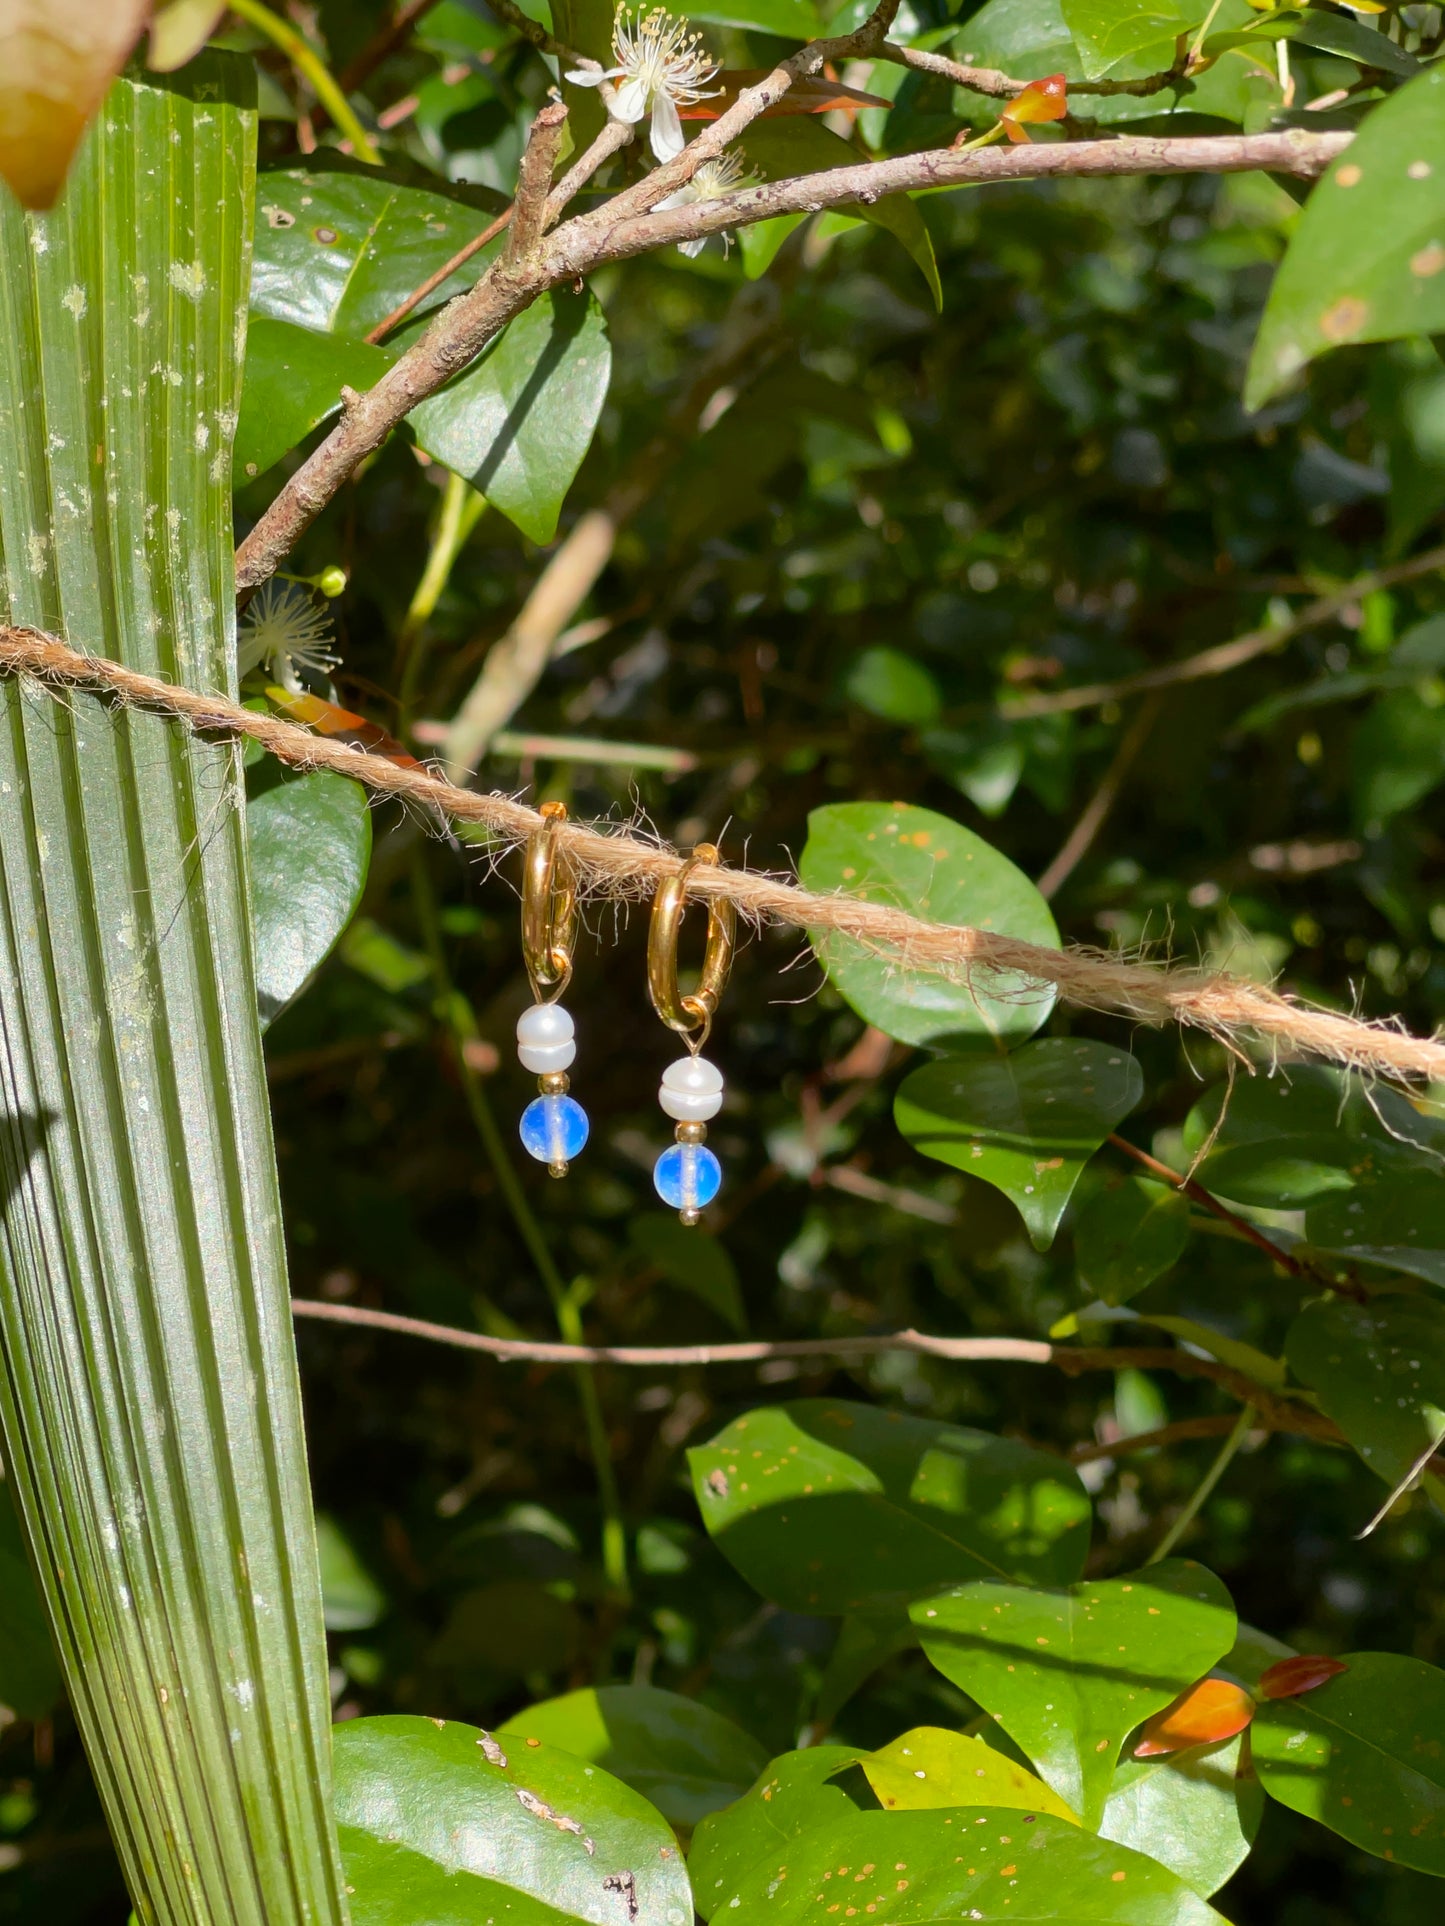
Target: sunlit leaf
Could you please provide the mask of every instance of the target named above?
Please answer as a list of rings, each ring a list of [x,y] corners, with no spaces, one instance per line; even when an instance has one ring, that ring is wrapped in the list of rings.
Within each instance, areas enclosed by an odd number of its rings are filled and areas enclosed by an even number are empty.
[[[1301,1655],[1278,1661],[1265,1670],[1258,1681],[1257,1694],[1262,1700],[1294,1697],[1312,1691],[1348,1669],[1344,1662],[1325,1655]]]
[[[0,174],[26,208],[48,208],[57,196],[84,129],[139,36],[149,9],[149,0],[112,0],[101,6],[93,0],[8,0],[0,19]]]
[[[147,63],[154,71],[167,72],[177,70],[198,53],[215,30],[226,10],[225,0],[158,0],[148,26],[149,39]]]
[[[1100,1827],[1100,1836],[1132,1847],[1167,1866],[1204,1899],[1221,1889],[1247,1858],[1261,1822],[1264,1796],[1246,1758],[1248,1739],[1244,1735],[1151,1761],[1124,1759],[1117,1769]]]
[[[861,1757],[858,1748],[825,1743],[774,1757],[742,1799],[702,1820],[695,1833],[688,1861],[698,1911],[708,1921],[756,1866],[773,1859],[779,1850],[788,1851],[798,1837],[837,1820],[845,1824],[858,1817],[859,1807],[835,1778]]]
[[[1047,1814],[1077,1825],[1077,1817],[1048,1785],[982,1740],[940,1728],[926,1727],[914,1729],[860,1760],[861,1769],[886,1812],[972,1806],[1006,1808]]]
[[[1151,1758],[1229,1739],[1247,1727],[1254,1715],[1255,1701],[1247,1691],[1225,1679],[1207,1678],[1180,1695],[1173,1703],[1147,1721],[1133,1750],[1134,1758]]]

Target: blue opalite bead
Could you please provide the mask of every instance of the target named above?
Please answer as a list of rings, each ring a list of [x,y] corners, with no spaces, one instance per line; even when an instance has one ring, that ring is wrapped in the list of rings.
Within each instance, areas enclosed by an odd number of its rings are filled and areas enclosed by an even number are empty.
[[[666,1204],[679,1210],[702,1209],[717,1196],[721,1183],[721,1167],[716,1156],[702,1144],[678,1143],[665,1150],[657,1161],[654,1172],[655,1189]]]
[[[578,1155],[586,1144],[589,1132],[587,1113],[576,1100],[566,1095],[539,1096],[527,1106],[520,1119],[520,1135],[524,1146],[531,1156],[550,1165],[567,1164]]]

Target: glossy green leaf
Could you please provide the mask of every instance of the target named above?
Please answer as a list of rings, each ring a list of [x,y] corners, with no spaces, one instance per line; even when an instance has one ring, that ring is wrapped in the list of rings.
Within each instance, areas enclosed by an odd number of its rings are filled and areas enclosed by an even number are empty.
[[[364,891],[371,853],[371,820],[366,790],[348,779],[325,771],[283,776],[263,764],[266,775],[275,777],[248,800],[247,843],[258,1003],[263,1029],[302,992],[344,931]]]
[[[535,1737],[600,1766],[647,1798],[671,1823],[691,1828],[708,1814],[742,1797],[768,1763],[764,1749],[737,1724],[705,1705],[670,1691],[635,1685],[612,1685],[579,1690],[533,1706],[511,1718],[498,1735],[522,1745]]]
[[[373,385],[392,363],[386,350],[346,336],[319,334],[290,322],[261,315],[252,318],[248,332],[245,379],[234,453],[236,472],[249,478],[265,471],[339,408],[343,385],[361,391]]]
[[[773,1758],[744,1798],[704,1819],[696,1830],[689,1855],[689,1867],[697,1909],[704,1921],[712,1918],[755,1867],[775,1860],[778,1852],[789,1852],[795,1839],[838,1820],[845,1824],[858,1816],[858,1807],[834,1777],[856,1763],[861,1754],[857,1748],[826,1743]]]
[[[1131,1177],[1098,1191],[1080,1213],[1074,1229],[1076,1263],[1081,1283],[1107,1304],[1124,1304],[1175,1265],[1189,1241],[1189,1200],[1169,1186]]]
[[[981,1573],[1058,1581],[1079,1572],[1087,1547],[1090,1507],[1076,1473],[1055,1457],[986,1433],[840,1401],[810,1400],[752,1411],[688,1455],[694,1488],[707,1529],[725,1555],[762,1594],[790,1610],[839,1614],[875,1610]]]
[[[35,1559],[71,1702],[137,1914],[152,1926],[339,1926],[346,1913],[330,1807],[329,1709],[319,1582],[251,947],[239,751],[78,690],[57,701],[8,677],[0,691],[0,1184],[9,1194],[0,1234],[0,1412],[6,1469]],[[235,694],[230,439],[238,410],[254,177],[254,62],[206,54],[169,78],[133,74],[115,83],[52,214],[28,219],[0,196],[0,614],[174,684]]]
[[[324,149],[303,165],[264,172],[258,182],[255,260],[251,288],[252,312],[317,332],[359,341],[418,286],[495,220],[498,204],[481,189],[451,189],[433,176],[429,187],[418,187],[387,171],[362,165]],[[467,263],[426,298],[423,311],[428,313],[473,283],[499,242]]]
[[[1184,1143],[1191,1159],[1204,1155],[1194,1172],[1209,1191],[1236,1203],[1274,1209],[1294,1208],[1328,1192],[1351,1188],[1369,1159],[1407,1154],[1412,1146],[1391,1115],[1388,1129],[1358,1080],[1321,1066],[1295,1065],[1272,1076],[1240,1076],[1207,1092],[1191,1111],[1185,1123]]]
[[[825,1],[821,7],[813,5],[811,0],[704,0],[702,5],[688,7],[688,19],[724,26],[755,28],[778,37],[804,41],[819,37],[835,9]]]
[[[1075,1585],[1066,1590],[1035,1590],[984,1579],[912,1607],[928,1659],[994,1717],[1033,1761],[1040,1774],[1089,1827],[1097,1827],[1109,1796],[1120,1745],[1132,1729],[1203,1676],[1234,1643],[1236,1619],[1228,1594],[1214,1574],[1192,1561],[1168,1560],[1126,1578]]]
[[[1077,1825],[1077,1817],[1052,1789],[1023,1767],[978,1738],[940,1728],[926,1727],[914,1729],[859,1761],[862,1770],[885,1812],[983,1806],[1044,1813]]]
[[[739,1334],[747,1329],[747,1322],[737,1270],[724,1244],[694,1226],[684,1226],[675,1216],[654,1214],[632,1220],[629,1239],[644,1261],[659,1270],[669,1283],[700,1301]]]
[[[555,534],[562,502],[588,449],[607,394],[611,368],[610,344],[603,312],[594,295],[554,289],[525,310],[470,367],[408,417],[420,447],[466,478],[534,542],[548,543]]]
[[[1282,1804],[1324,1824],[1359,1848],[1400,1865],[1445,1877],[1445,1673],[1418,1659],[1398,1653],[1342,1654],[1348,1670],[1305,1695],[1262,1703],[1250,1730],[1252,1758],[1265,1791]]]
[[[1174,63],[1176,37],[1198,23],[1203,12],[1178,0],[1151,0],[1151,4],[1140,4],[1140,0],[1060,0],[1060,11],[1075,44],[1086,76],[1092,80],[1109,74],[1123,63],[1142,57],[1154,71],[1167,71]]]
[[[384,1616],[387,1605],[386,1595],[360,1559],[343,1530],[328,1514],[317,1514],[316,1527],[325,1622],[329,1631],[338,1632],[370,1629]]]
[[[1125,1760],[1118,1766],[1100,1827],[1100,1836],[1127,1845],[1169,1867],[1204,1899],[1218,1891],[1245,1860],[1258,1832],[1264,1797],[1252,1771],[1240,1776],[1248,1738],[1240,1734],[1218,1744],[1197,1747],[1161,1759]]]
[[[1364,1305],[1333,1298],[1308,1304],[1289,1330],[1285,1349],[1292,1369],[1353,1444],[1367,1465],[1390,1485],[1396,1484],[1431,1444],[1445,1437],[1445,1306],[1435,1297],[1379,1296]]]
[[[760,1863],[725,1903],[730,1926],[789,1926],[826,1917],[830,1894],[856,1907],[857,1915],[887,1926],[934,1926],[934,1922],[982,1919],[1004,1922],[1058,1921],[1081,1926],[1223,1926],[1219,1916],[1168,1869],[1122,1846],[1100,1839],[1061,1819],[1041,1815],[1029,1822],[1015,1811],[987,1809],[894,1814],[862,1812],[816,1828],[792,1844],[785,1859]]]
[[[883,720],[902,725],[924,726],[938,719],[943,700],[936,679],[924,664],[900,650],[882,645],[867,649],[850,665],[845,684],[848,696],[861,707]]]
[[[1143,1094],[1142,1074],[1135,1059],[1125,1051],[1090,1040],[1050,1038],[1031,1043],[1006,1058],[948,1057],[912,1072],[900,1086],[895,1102],[895,1119],[901,1132],[920,1152],[996,1186],[1017,1205],[1037,1249],[1049,1248],[1083,1166]]]
[[[25,1550],[6,1483],[0,1478],[0,1704],[20,1718],[41,1718],[52,1710],[62,1695],[60,1675],[42,1604]]]
[[[812,117],[796,116],[754,121],[737,142],[752,169],[768,180],[780,180],[859,164],[866,157],[859,148]],[[939,311],[942,307],[942,294],[932,240],[916,203],[904,194],[882,199],[870,207],[855,202],[842,209],[894,235],[917,263]]]
[[[1249,48],[1284,40],[1354,60],[1361,66],[1408,79],[1419,73],[1421,61],[1374,27],[1347,16],[1314,7],[1301,11],[1281,9],[1256,22],[1251,30],[1210,34],[1203,43],[1204,54],[1215,57],[1232,48]]]
[[[873,902],[893,905],[934,921],[969,925],[1057,948],[1059,932],[1045,902],[1022,872],[986,842],[949,818],[912,806],[868,802],[828,805],[813,811],[799,869],[805,889],[836,890]],[[1020,1040],[1039,1028],[1053,1005],[1053,990],[1013,979],[979,978],[972,985],[918,972],[905,972],[853,939],[811,932],[814,947],[836,988],[863,1018],[903,1042],[936,1046],[983,1037]]]
[[[1428,333],[1445,329],[1445,70],[1437,66],[1419,75],[1375,109],[1312,193],[1277,274],[1254,347],[1246,389],[1246,405],[1257,409],[1287,384],[1308,361],[1338,345]]]
[[[1445,1286],[1445,1189],[1427,1168],[1419,1170],[1374,1167],[1365,1172],[1352,1190],[1328,1196],[1311,1205],[1306,1216],[1306,1240],[1320,1249]]]
[[[472,1726],[432,1719],[392,1716],[349,1721],[335,1729],[336,1808],[349,1891],[352,1926],[482,1926],[504,1919],[512,1926],[558,1926],[563,1920],[617,1926],[633,1917],[658,1926],[686,1926],[693,1909],[683,1856],[668,1825],[645,1799],[604,1770],[549,1743],[502,1747]]]

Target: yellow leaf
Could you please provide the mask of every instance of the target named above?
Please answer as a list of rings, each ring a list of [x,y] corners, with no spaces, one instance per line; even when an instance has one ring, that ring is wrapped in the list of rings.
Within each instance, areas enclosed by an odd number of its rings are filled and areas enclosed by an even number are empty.
[[[0,0],[0,172],[25,206],[40,209],[52,205],[87,124],[138,37],[149,8],[145,0]]]
[[[873,1754],[865,1755],[858,1761],[877,1798],[886,1811],[922,1810],[972,1805],[1010,1808],[1051,1815],[1078,1825],[1078,1817],[1055,1792],[1032,1773],[978,1739],[940,1728],[924,1727],[910,1731]]]
[[[206,43],[226,9],[226,0],[160,0],[149,24],[149,47],[147,63],[153,71],[172,72],[186,64]]]

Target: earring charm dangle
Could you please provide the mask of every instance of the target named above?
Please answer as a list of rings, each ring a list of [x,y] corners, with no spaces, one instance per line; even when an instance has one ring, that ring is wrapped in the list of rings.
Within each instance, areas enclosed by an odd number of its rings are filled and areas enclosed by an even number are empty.
[[[585,1110],[569,1094],[568,1071],[576,1056],[574,1019],[558,1000],[570,983],[577,916],[576,884],[570,862],[558,845],[558,832],[568,817],[565,804],[550,801],[541,806],[542,824],[530,836],[525,849],[522,906],[522,949],[535,1000],[517,1021],[518,1058],[525,1069],[538,1075],[539,1095],[522,1111],[520,1137],[529,1154],[547,1165],[551,1175],[560,1179],[588,1141],[589,1123]]]
[[[691,871],[699,864],[716,865],[720,858],[715,845],[698,844],[682,867],[660,885],[653,904],[648,945],[648,987],[653,1006],[665,1024],[685,1038],[689,1054],[669,1065],[663,1072],[659,1093],[660,1108],[676,1123],[675,1142],[659,1156],[654,1171],[654,1186],[665,1203],[679,1211],[682,1223],[695,1224],[721,1188],[722,1171],[717,1157],[706,1146],[707,1124],[721,1109],[724,1084],[722,1072],[699,1054],[707,1040],[731,968],[735,931],[735,910],[730,900],[710,899],[703,963],[697,990],[684,995],[678,983],[677,948]]]

